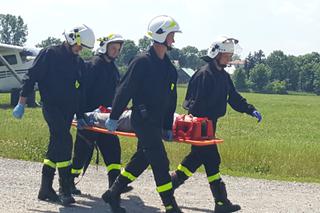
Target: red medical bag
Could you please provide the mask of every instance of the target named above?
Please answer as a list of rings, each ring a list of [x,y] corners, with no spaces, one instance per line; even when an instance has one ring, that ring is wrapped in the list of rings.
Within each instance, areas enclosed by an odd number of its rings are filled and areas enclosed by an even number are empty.
[[[173,135],[175,139],[192,140],[205,140],[212,139],[215,137],[214,132],[212,121],[205,117],[203,118],[194,117],[191,115],[187,115],[183,114],[176,117],[173,127]]]

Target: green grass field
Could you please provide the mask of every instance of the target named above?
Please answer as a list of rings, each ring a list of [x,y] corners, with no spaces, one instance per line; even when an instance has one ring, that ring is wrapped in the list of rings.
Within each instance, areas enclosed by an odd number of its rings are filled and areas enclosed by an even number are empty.
[[[217,136],[224,139],[224,143],[218,146],[222,159],[221,169],[223,174],[270,179],[310,182],[320,182],[320,96],[278,95],[243,93],[248,102],[254,104],[263,116],[263,120],[259,125],[253,117],[228,109],[226,116],[220,120],[217,129]],[[48,129],[42,117],[41,108],[27,109],[24,117],[20,122],[12,117],[12,108],[8,108],[9,94],[0,94],[0,156],[4,157],[35,161],[42,161],[48,142]],[[171,162],[171,169],[175,168],[189,151],[191,146],[184,144],[166,143],[167,152]],[[127,162],[136,149],[136,139],[121,138],[123,163]],[[186,88],[180,86],[177,112],[186,113],[181,107]],[[76,130],[72,129],[73,136]],[[203,167],[199,171],[203,172]]]

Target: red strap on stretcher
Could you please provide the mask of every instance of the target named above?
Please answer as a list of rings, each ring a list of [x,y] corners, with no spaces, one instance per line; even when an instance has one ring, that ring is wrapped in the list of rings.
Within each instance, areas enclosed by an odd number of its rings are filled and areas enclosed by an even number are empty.
[[[181,143],[185,143],[190,144],[196,146],[206,146],[210,145],[223,143],[223,139],[213,138],[214,139],[200,140],[181,139],[174,139],[175,142]],[[128,137],[136,137],[135,133],[124,132],[116,131],[112,132],[104,128],[96,127],[88,127],[84,129],[91,131],[107,134],[110,134]],[[75,121],[71,124],[76,127],[77,125],[77,123]]]

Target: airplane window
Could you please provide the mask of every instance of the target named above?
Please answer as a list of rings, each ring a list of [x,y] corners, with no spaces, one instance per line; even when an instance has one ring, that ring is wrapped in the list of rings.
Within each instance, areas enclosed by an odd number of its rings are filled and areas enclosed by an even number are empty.
[[[27,62],[31,60],[35,59],[35,58],[39,52],[37,49],[25,48],[21,53],[20,51],[20,56],[23,63]]]
[[[6,55],[4,56],[3,56],[7,62],[11,65],[17,64],[17,60],[16,55]],[[4,66],[4,65],[0,60],[0,66]]]

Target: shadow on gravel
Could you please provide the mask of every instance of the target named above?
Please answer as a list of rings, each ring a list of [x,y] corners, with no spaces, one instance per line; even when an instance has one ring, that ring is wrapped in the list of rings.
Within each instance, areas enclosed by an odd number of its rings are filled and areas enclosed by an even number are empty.
[[[108,204],[104,203],[104,201],[99,197],[92,196],[87,194],[83,194],[85,195],[75,196],[76,204],[68,207],[63,207],[58,204],[48,203],[50,205],[58,205],[57,211],[38,209],[28,209],[28,212],[49,213],[90,213],[88,212],[97,213],[111,213],[111,209],[110,209]],[[159,213],[161,212],[159,208],[149,206],[145,206],[144,202],[137,196],[129,196],[125,199],[122,199],[121,204],[127,211],[127,213]],[[43,200],[39,202],[45,203]]]
[[[192,210],[192,212],[201,212],[210,213],[214,213],[214,211],[209,209],[196,208],[194,207],[195,208],[191,207],[186,207],[182,206],[180,207],[183,212],[184,208],[186,210]]]

